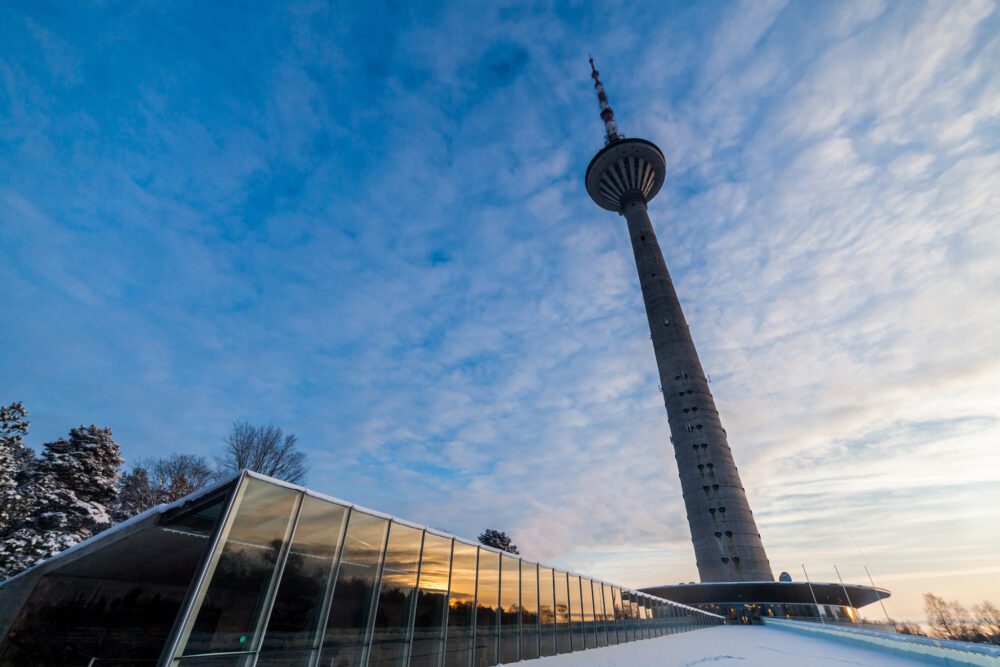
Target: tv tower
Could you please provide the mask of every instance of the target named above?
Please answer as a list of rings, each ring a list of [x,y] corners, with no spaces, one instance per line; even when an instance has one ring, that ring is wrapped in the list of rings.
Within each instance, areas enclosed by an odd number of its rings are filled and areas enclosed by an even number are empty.
[[[591,57],[590,62],[605,129],[605,147],[597,153],[588,166],[585,179],[587,191],[598,206],[626,217],[652,340],[699,573],[703,582],[773,581],[773,575],[704,372],[647,211],[647,203],[655,197],[665,180],[666,161],[660,149],[648,140],[623,137],[616,124],[614,114]]]

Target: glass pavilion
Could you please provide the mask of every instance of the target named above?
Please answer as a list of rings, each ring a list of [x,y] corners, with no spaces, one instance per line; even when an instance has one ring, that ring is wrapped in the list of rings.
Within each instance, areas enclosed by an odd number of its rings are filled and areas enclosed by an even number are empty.
[[[238,477],[169,505],[155,508],[3,583],[0,589],[0,665],[156,665],[176,667],[323,666],[483,667],[645,639],[724,623],[722,617],[633,590],[541,565],[246,471]]]

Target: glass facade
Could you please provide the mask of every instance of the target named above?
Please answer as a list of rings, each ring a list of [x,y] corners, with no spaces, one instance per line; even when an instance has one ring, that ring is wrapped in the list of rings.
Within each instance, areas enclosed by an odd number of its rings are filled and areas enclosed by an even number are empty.
[[[500,620],[499,663],[511,663],[520,660],[520,560],[506,555],[501,555]]]
[[[539,566],[539,588],[540,646],[540,656],[545,657],[556,655],[554,584],[554,571],[550,568]]]
[[[448,615],[448,601],[449,579],[451,568],[452,539],[429,533],[425,533],[419,573],[416,606],[410,645],[409,667],[439,667],[444,655],[445,626]]]
[[[446,641],[445,667],[468,667],[471,663],[473,648],[472,642],[473,638],[478,547],[455,541],[453,551]]]
[[[109,664],[193,666],[482,667],[620,643],[725,622],[718,616],[551,568],[371,513],[246,473],[229,486],[163,514],[155,523],[91,549],[86,555],[46,566],[0,644],[0,665]]]
[[[521,561],[521,596],[520,600],[521,622],[521,660],[529,660],[539,657],[539,626],[538,565],[527,561]]]

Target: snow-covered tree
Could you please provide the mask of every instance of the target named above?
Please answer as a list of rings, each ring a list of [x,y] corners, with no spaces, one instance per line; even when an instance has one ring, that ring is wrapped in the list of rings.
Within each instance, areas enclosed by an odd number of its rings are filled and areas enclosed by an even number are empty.
[[[0,536],[22,522],[26,512],[25,501],[19,488],[24,484],[27,471],[30,468],[34,453],[22,443],[28,431],[29,423],[27,411],[22,402],[15,402],[6,406],[0,406]]]
[[[61,439],[44,445],[44,452],[34,468],[30,485],[30,515],[22,525],[7,532],[0,543],[0,571],[9,576],[82,541],[111,524],[109,510],[117,502],[119,473],[122,462],[119,445],[113,440],[111,430],[91,425],[70,430],[69,439]]]
[[[479,542],[485,545],[513,554],[519,554],[518,547],[512,543],[512,539],[505,532],[492,529],[486,529],[478,538]]]

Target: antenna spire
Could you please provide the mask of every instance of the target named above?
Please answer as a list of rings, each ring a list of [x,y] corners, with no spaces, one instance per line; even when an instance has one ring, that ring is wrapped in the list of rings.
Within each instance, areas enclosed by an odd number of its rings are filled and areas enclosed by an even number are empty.
[[[592,56],[589,56],[589,62],[593,71],[591,75],[595,82],[594,87],[596,91],[600,106],[600,115],[606,129],[605,145],[610,145],[621,141],[624,137],[619,131],[614,118],[614,113],[608,101],[607,96],[602,83],[599,78],[599,72],[596,68]]]

